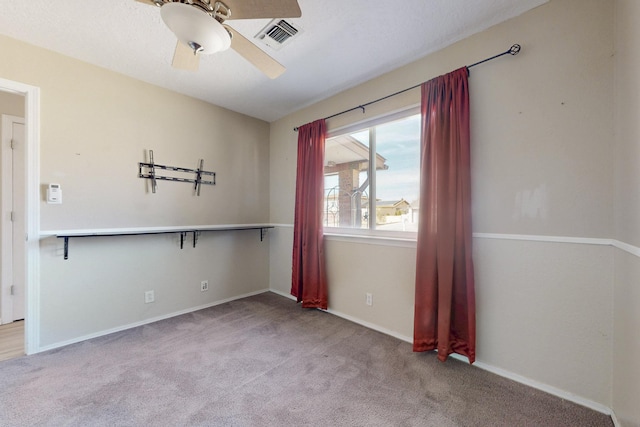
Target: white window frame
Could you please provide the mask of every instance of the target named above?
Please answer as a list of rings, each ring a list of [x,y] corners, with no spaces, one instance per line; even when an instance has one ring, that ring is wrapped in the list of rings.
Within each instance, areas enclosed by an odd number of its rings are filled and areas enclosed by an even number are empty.
[[[331,227],[323,226],[323,234],[333,240],[339,240],[344,238],[357,240],[362,243],[369,243],[373,240],[381,239],[395,242],[401,246],[407,244],[411,247],[413,243],[417,240],[417,232],[409,231],[396,231],[382,230],[371,228],[371,222],[369,228]],[[405,118],[413,115],[420,114],[420,104],[416,104],[381,115],[329,130],[326,136],[327,139],[346,134],[350,134],[380,125]],[[375,213],[376,187],[376,175],[375,171],[369,171],[369,202],[368,211]],[[375,138],[370,132],[369,141],[369,167],[375,164],[376,147]]]

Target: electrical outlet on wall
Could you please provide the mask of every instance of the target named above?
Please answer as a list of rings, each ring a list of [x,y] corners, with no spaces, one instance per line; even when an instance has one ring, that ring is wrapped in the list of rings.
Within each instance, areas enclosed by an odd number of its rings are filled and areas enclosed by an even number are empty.
[[[208,280],[203,280],[205,281],[201,281],[201,292],[203,292],[208,291],[209,287],[208,284]]]
[[[148,303],[152,303],[155,301],[155,297],[153,289],[149,291],[146,291],[144,295],[145,299],[145,304]]]
[[[368,306],[372,306],[372,293],[366,293],[366,305]]]

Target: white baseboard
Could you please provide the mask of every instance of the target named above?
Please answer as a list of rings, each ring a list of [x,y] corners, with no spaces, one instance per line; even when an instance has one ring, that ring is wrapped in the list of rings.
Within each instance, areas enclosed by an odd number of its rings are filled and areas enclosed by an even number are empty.
[[[393,337],[405,342],[412,343],[412,338],[404,336],[388,329],[379,327],[378,325],[373,324],[343,313],[330,309],[326,310],[321,310],[328,313],[368,328],[385,334]],[[295,297],[287,293],[272,289],[269,291],[276,294],[292,300],[296,301]]]
[[[273,289],[269,289],[269,291],[276,294],[289,299],[296,301],[296,298],[292,295],[291,294],[280,291]]]
[[[601,404],[571,393],[543,383],[533,380],[523,376],[483,362],[477,359],[472,366],[476,367],[517,382],[540,390],[563,399],[594,410],[601,413],[611,416],[613,422],[616,427],[620,426],[611,408]],[[327,312],[352,322],[393,337],[405,342],[412,344],[414,339],[346,314],[328,308]],[[287,298],[295,300],[293,296],[270,288],[271,292]],[[450,357],[468,363],[468,359],[464,356],[456,354],[451,354]]]
[[[613,410],[611,410],[611,414],[610,414],[612,421],[614,425],[614,427],[623,427],[621,423],[617,419]]]
[[[511,372],[480,361],[476,360],[472,366],[476,367],[517,382],[540,390],[561,398],[589,408],[601,413],[612,416],[613,412],[609,407],[574,394]],[[328,312],[337,316],[393,337],[411,344],[413,343],[413,339],[408,337],[351,316],[329,309]],[[466,356],[451,353],[450,357],[464,362],[469,363]]]
[[[401,335],[395,332],[371,323],[363,321],[359,319],[349,315],[330,309],[326,310],[322,310],[334,315],[340,317],[357,324],[364,326],[368,328],[385,334],[396,338],[406,342],[412,343],[412,338]],[[276,294],[292,300],[296,301],[295,297],[287,293],[272,289],[269,291]]]
[[[393,337],[405,342],[413,344],[413,338],[402,335],[396,332],[379,326],[359,319],[349,315],[328,308],[327,312],[336,316],[350,321],[376,331]]]
[[[593,410],[613,417],[613,411],[609,407],[558,388],[531,379],[504,369],[476,360],[472,366],[479,368],[514,381],[545,392],[568,401],[575,403]],[[451,354],[450,357],[463,362],[468,363],[468,359],[464,356],[456,354]]]
[[[143,321],[133,323],[90,334],[42,347],[38,347],[33,354],[51,350],[80,342],[91,339],[96,338],[118,332],[166,319],[212,307],[236,300],[264,293],[269,291],[269,289],[264,289],[262,290],[256,291],[198,306],[143,320]]]
[[[289,294],[273,289],[265,289],[233,297],[179,311],[110,329],[79,337],[69,340],[38,348],[36,353],[47,351],[117,332],[141,326],[177,316],[197,311],[236,300],[268,292],[272,292],[276,294],[295,301],[297,299]],[[612,410],[606,406],[574,394],[491,365],[477,359],[473,366],[537,389],[605,414],[611,416],[614,426],[621,427]],[[328,309],[326,312],[349,321],[409,343],[413,342],[412,338],[332,309]],[[467,357],[455,354],[451,354],[452,358],[468,363]]]

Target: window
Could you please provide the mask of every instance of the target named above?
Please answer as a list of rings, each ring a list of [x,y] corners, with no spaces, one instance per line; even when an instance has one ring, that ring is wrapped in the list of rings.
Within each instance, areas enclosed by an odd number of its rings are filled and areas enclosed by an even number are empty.
[[[325,188],[324,211],[324,226],[328,228],[342,228],[368,230],[376,230],[376,234],[382,234],[386,232],[416,232],[418,224],[420,163],[420,114],[417,108],[408,110],[332,133],[326,141],[324,176]]]

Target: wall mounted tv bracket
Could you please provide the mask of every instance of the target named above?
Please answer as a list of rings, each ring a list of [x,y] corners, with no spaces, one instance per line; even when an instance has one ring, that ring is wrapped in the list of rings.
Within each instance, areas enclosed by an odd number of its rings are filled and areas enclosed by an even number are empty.
[[[152,193],[156,193],[157,184],[156,180],[162,180],[180,182],[185,182],[194,184],[194,191],[197,196],[200,196],[200,190],[201,184],[212,185],[216,185],[216,173],[203,170],[204,159],[200,159],[198,169],[192,169],[169,166],[154,163],[153,154],[153,150],[149,150],[149,163],[139,162],[139,172],[138,177],[151,180]],[[195,174],[195,178],[188,178],[176,176],[156,175],[156,169],[171,171],[181,174]],[[208,181],[205,177],[211,177]]]

